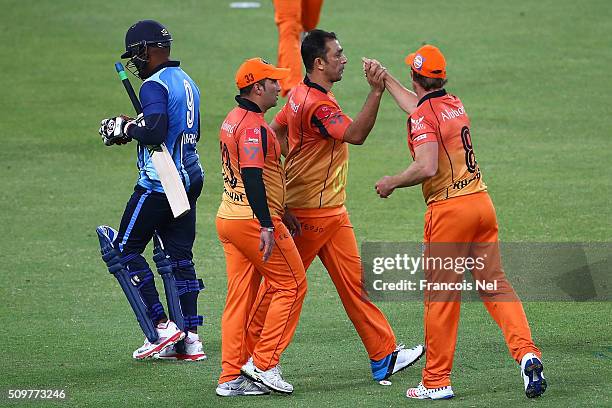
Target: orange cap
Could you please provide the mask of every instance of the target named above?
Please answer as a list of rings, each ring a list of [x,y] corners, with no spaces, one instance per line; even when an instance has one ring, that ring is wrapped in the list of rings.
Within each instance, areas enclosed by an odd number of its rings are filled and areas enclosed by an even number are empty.
[[[238,89],[246,87],[256,82],[266,78],[278,80],[288,77],[290,70],[286,68],[278,68],[259,57],[249,59],[243,62],[236,73],[236,82]]]
[[[415,52],[408,55],[405,60],[406,64],[411,66],[414,71],[423,76],[431,78],[437,78],[446,79],[446,64],[444,56],[438,48],[432,45],[424,45]]]

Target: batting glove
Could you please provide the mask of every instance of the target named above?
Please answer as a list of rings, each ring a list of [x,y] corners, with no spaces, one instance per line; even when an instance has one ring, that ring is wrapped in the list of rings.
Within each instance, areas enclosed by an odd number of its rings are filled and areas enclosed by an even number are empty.
[[[134,123],[125,116],[117,116],[119,117],[110,118],[102,120],[100,124],[99,133],[101,135],[103,142],[106,146],[126,144],[132,140],[126,133],[128,127]]]

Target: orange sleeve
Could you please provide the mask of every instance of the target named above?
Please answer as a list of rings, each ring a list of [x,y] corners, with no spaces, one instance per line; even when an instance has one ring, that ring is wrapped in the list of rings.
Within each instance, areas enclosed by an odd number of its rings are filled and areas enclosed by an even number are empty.
[[[264,161],[265,157],[264,150],[264,141],[262,137],[262,132],[260,127],[254,128],[246,128],[240,131],[238,138],[238,144],[239,168],[245,168],[252,167],[264,169]]]
[[[283,107],[276,115],[274,119],[277,123],[283,126],[287,126],[288,124],[286,111],[288,104],[287,102]]]
[[[408,122],[408,143],[414,148],[428,142],[437,142],[436,132],[437,133],[436,128],[428,118],[424,115],[413,115],[416,117],[410,116]]]
[[[337,140],[343,141],[343,137],[346,130],[352,122],[352,119],[344,113],[341,109],[336,106],[328,104],[322,104],[315,108],[311,117],[311,125],[322,137],[331,137]]]

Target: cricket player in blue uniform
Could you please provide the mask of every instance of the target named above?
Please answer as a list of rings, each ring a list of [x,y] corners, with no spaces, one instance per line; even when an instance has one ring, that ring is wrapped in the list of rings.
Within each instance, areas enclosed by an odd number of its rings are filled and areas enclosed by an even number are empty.
[[[204,284],[196,276],[193,261],[192,247],[195,239],[196,203],[203,186],[204,175],[196,148],[200,135],[200,92],[193,80],[180,68],[178,61],[170,60],[171,35],[166,28],[156,21],[146,20],[138,22],[128,29],[125,40],[126,52],[120,57],[128,59],[127,68],[144,81],[138,94],[144,113],[136,119],[120,116],[103,120],[99,131],[106,145],[127,143],[134,139],[138,141],[137,156],[139,175],[134,191],[125,209],[118,232],[107,226],[97,227],[103,256],[110,272],[117,277],[147,337],[143,346],[132,353],[135,360],[149,357],[198,361],[206,358],[196,327],[202,325],[202,316],[197,315],[197,297]],[[175,219],[147,147],[163,144],[167,147],[185,188],[191,209],[183,216]],[[154,260],[163,280],[169,311],[168,316],[160,301],[151,269],[142,254],[151,239],[155,239]]]

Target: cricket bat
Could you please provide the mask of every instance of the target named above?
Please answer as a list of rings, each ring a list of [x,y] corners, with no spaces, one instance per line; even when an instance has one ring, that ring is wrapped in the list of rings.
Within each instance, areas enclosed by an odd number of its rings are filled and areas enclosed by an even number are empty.
[[[156,146],[146,146],[150,154],[151,159],[159,178],[175,219],[187,213],[190,209],[189,201],[183,184],[177,169],[171,156],[166,146],[163,144]],[[122,64],[117,61],[115,67],[135,110],[138,115],[142,113],[142,107],[129,80]]]

